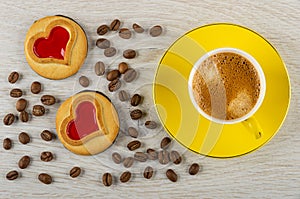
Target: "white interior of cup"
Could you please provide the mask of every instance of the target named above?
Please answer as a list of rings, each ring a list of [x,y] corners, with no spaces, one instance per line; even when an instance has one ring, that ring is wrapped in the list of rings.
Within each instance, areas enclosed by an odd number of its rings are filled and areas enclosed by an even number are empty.
[[[194,65],[190,73],[188,83],[188,88],[190,97],[192,102],[194,106],[201,115],[207,119],[214,122],[222,124],[233,124],[241,122],[249,118],[258,110],[262,103],[265,95],[266,89],[266,82],[264,73],[259,63],[249,54],[239,49],[233,48],[219,48],[208,52],[201,57],[200,58]],[[215,54],[221,53],[223,52],[229,52],[238,54],[248,59],[253,65],[257,71],[259,75],[260,83],[260,92],[259,97],[256,104],[255,105],[249,112],[242,117],[231,120],[223,120],[216,118],[213,117],[205,113],[198,105],[194,97],[192,84],[195,73],[202,62],[208,58],[209,57]]]

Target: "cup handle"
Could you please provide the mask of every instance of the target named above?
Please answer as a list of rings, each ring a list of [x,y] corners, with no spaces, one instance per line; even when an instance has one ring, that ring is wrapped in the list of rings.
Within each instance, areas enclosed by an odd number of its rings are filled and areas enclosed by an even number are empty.
[[[256,117],[251,116],[253,117],[251,117],[247,119],[242,122],[245,127],[254,134],[256,139],[257,139],[261,138],[263,133],[262,134],[262,130],[258,122],[255,118]]]

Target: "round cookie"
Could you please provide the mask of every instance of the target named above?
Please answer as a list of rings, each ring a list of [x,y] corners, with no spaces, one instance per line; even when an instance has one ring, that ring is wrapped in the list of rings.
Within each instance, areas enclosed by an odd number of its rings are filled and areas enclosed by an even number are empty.
[[[88,48],[86,35],[82,28],[77,23],[71,19],[60,15],[61,16],[49,16],[35,21],[30,28],[27,33],[24,45],[25,55],[28,63],[34,71],[43,77],[56,80],[66,78],[76,73],[83,63],[87,55]]]
[[[107,97],[100,93],[91,91],[77,93],[63,102],[57,112],[56,119],[56,128],[58,136],[60,140],[66,148],[74,153],[82,155],[91,155],[99,153],[103,151],[112,145],[119,132],[119,121],[117,113],[114,106]]]

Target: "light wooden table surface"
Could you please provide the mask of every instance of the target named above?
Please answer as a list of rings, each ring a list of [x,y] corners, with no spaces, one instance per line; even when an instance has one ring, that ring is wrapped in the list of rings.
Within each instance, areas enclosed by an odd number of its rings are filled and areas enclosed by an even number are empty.
[[[164,28],[164,34],[157,38],[152,38],[148,34],[136,35],[129,41],[122,40],[115,33],[107,36],[119,50],[131,47],[138,50],[139,57],[128,63],[139,72],[137,81],[122,87],[131,94],[138,92],[146,97],[141,108],[149,113],[147,118],[157,120],[151,99],[151,84],[158,61],[168,46],[180,36],[191,29],[205,24],[217,22],[231,22],[246,26],[258,32],[270,41],[278,50],[285,62],[289,72],[292,88],[292,96],[290,108],[287,118],[277,135],[266,145],[253,153],[241,157],[229,159],[216,159],[197,155],[187,151],[175,143],[173,147],[183,153],[184,161],[180,166],[170,165],[166,167],[154,164],[157,171],[153,179],[147,180],[142,177],[141,173],[146,164],[137,164],[129,169],[134,174],[131,182],[124,184],[118,182],[110,187],[104,187],[100,180],[103,173],[108,171],[112,173],[117,181],[121,172],[125,171],[124,167],[112,163],[110,156],[113,151],[119,151],[124,155],[130,155],[124,147],[130,139],[121,132],[113,146],[103,153],[92,157],[82,157],[67,151],[58,140],[48,143],[40,139],[39,134],[44,129],[49,129],[55,132],[55,114],[59,104],[50,108],[48,114],[41,118],[35,118],[27,124],[18,123],[8,127],[0,124],[0,141],[7,137],[14,141],[13,149],[6,151],[1,147],[0,152],[1,159],[0,168],[0,198],[128,198],[300,198],[300,136],[299,132],[300,94],[300,0],[269,1],[265,0],[237,1],[230,0],[216,1],[205,0],[201,1],[149,1],[145,0],[137,1],[86,1],[30,0],[26,1],[0,1],[0,61],[0,97],[0,120],[9,112],[16,112],[14,108],[15,99],[9,98],[9,90],[15,87],[21,88],[27,93],[24,97],[30,101],[29,108],[34,104],[39,102],[39,96],[32,95],[29,90],[31,82],[37,80],[43,84],[44,88],[42,94],[52,94],[62,101],[81,90],[77,80],[80,75],[86,75],[92,80],[89,89],[96,89],[105,92],[116,106],[120,115],[122,131],[130,125],[138,127],[142,133],[141,140],[146,143],[144,147],[152,146],[158,148],[160,138],[167,134],[161,127],[153,131],[145,130],[141,123],[134,123],[128,118],[129,104],[119,102],[116,94],[107,92],[105,79],[97,77],[92,70],[96,61],[102,60],[112,68],[122,59],[120,51],[113,59],[108,59],[103,56],[103,51],[95,47],[94,43],[98,37],[95,32],[97,27],[104,23],[109,23],[115,18],[119,18],[127,27],[136,22],[147,28],[160,23]],[[84,65],[76,75],[60,81],[53,81],[42,78],[32,71],[26,61],[23,52],[23,42],[27,31],[33,21],[42,17],[57,14],[67,15],[78,21],[86,31],[89,42],[89,53]],[[33,161],[29,168],[21,171],[17,166],[18,159],[25,154],[30,155]],[[54,180],[53,184],[47,186],[36,180],[39,172],[47,172],[53,176]],[[193,162],[199,162],[203,167],[203,171],[196,176],[190,176],[187,172],[188,166]],[[15,69],[22,74],[21,80],[13,86],[7,82],[7,75]],[[39,154],[46,149],[52,151],[56,157],[54,161],[46,163],[39,160]],[[179,181],[173,184],[163,175],[167,168],[173,168],[179,175]],[[68,175],[69,169],[75,165],[80,166],[85,171],[79,178],[71,179]],[[21,145],[16,137],[22,131],[28,132],[33,140],[27,145]],[[14,181],[8,181],[5,177],[6,173],[14,168],[21,172],[22,177]]]

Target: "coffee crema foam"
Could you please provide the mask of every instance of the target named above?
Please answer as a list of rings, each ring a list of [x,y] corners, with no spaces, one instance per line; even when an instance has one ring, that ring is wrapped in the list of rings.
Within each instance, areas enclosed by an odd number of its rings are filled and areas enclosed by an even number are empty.
[[[260,92],[260,79],[257,71],[251,62],[246,58],[238,54],[230,52],[220,52],[209,57],[201,63],[193,78],[192,84],[192,88],[195,100],[199,106],[206,114],[222,120],[231,120],[239,118],[250,112],[257,102]]]

